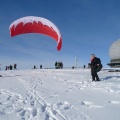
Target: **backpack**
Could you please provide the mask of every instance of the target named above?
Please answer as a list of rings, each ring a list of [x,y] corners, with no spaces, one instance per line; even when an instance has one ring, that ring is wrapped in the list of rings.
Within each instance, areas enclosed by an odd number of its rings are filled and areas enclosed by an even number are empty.
[[[99,72],[102,68],[104,66],[102,66],[100,58],[97,58],[97,64],[99,64],[99,66],[97,66],[96,71]]]

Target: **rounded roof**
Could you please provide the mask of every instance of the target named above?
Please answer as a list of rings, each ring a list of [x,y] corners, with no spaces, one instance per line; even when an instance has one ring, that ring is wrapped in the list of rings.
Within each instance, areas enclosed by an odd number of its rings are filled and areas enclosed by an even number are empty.
[[[118,41],[113,42],[111,46],[110,45],[109,54],[111,60],[118,59],[120,59],[120,39],[116,40]]]

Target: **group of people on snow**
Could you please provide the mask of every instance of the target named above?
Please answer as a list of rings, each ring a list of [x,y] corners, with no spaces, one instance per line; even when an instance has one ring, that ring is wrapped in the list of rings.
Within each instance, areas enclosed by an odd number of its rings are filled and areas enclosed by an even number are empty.
[[[38,69],[37,68],[34,64],[34,69]],[[40,69],[42,69],[42,65],[40,65]]]
[[[17,64],[15,64],[12,66],[13,65],[7,66],[6,66],[5,70],[14,70],[12,69],[17,70]]]
[[[92,53],[91,58],[91,62],[89,64],[90,69],[91,67],[91,71],[92,81],[100,81],[99,77],[97,73],[102,69],[102,66],[100,58],[97,58],[94,53],[93,55]],[[55,69],[63,69],[63,63],[61,62],[57,62],[56,60],[55,65]],[[7,66],[6,65],[6,70],[14,70],[12,69],[17,70],[17,64],[15,64],[12,66],[13,65]],[[40,65],[40,69],[42,69],[42,65]],[[34,64],[34,69],[36,69],[36,67]],[[85,64],[84,67],[85,69]],[[73,67],[72,69],[74,69]]]
[[[55,69],[63,69],[63,63],[61,62],[57,62],[56,60],[55,65]]]

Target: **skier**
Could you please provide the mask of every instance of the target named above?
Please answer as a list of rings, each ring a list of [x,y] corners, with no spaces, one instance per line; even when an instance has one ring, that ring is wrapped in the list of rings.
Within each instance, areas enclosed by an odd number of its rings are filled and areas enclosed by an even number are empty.
[[[97,73],[97,66],[100,65],[96,63],[98,63],[97,60],[97,56],[96,58],[94,54],[92,54],[91,59],[91,69],[92,81],[100,81]]]

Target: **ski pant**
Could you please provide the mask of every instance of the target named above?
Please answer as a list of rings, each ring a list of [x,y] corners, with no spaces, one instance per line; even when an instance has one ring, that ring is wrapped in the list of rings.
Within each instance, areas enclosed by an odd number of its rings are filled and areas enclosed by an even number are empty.
[[[97,73],[95,69],[91,69],[92,81],[99,81],[99,78]]]

